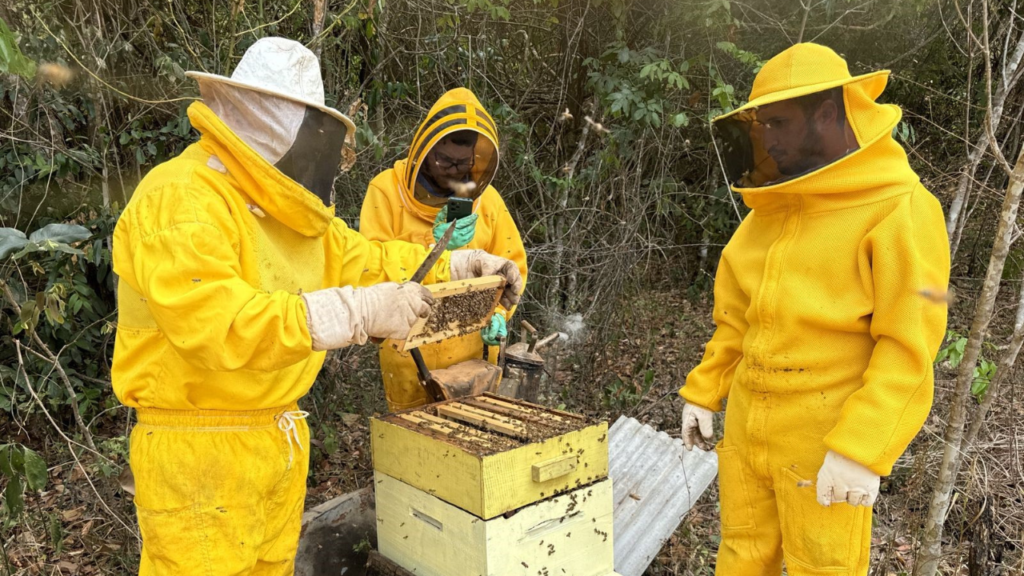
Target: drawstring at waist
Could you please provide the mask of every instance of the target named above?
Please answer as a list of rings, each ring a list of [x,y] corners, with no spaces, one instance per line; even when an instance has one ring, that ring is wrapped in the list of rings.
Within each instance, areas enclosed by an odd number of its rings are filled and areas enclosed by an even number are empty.
[[[293,410],[281,413],[277,418],[277,426],[285,435],[288,442],[289,450],[289,469],[294,461],[294,457],[293,438],[300,450],[304,450],[295,421],[306,419],[310,413],[300,410]]]
[[[310,413],[298,409],[298,405],[251,411],[183,410],[170,410],[147,408],[137,408],[138,425],[151,429],[185,431],[204,433],[233,432],[241,432],[265,429],[275,426],[284,433],[289,447],[289,469],[294,462],[294,444],[298,444],[300,451],[305,449],[302,443],[299,429],[296,423],[307,418]]]

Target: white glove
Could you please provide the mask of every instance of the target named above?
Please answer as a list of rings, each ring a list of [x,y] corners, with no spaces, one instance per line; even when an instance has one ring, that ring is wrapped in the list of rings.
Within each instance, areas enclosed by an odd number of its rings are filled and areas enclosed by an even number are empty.
[[[686,450],[691,451],[695,445],[702,450],[710,451],[712,447],[713,426],[712,428],[713,412],[705,408],[689,403],[685,403],[682,413],[682,436]]]
[[[388,282],[365,288],[354,288],[350,286],[339,288],[330,288],[302,294],[307,306],[307,321],[312,338],[314,351],[337,349],[353,344],[364,344],[368,337],[404,339],[418,319],[429,317],[433,300],[430,291],[416,283],[399,284]]]
[[[876,502],[879,492],[880,476],[858,463],[830,450],[826,455],[822,466],[818,474],[816,486],[817,492],[817,499],[820,504],[827,507],[832,503],[846,502],[851,505],[856,506],[861,505],[870,507]]]
[[[510,260],[492,255],[483,250],[459,250],[451,252],[450,258],[451,280],[455,281],[491,275],[503,276],[507,282],[500,303],[506,308],[510,308],[518,302],[523,286],[522,278],[516,264]]]

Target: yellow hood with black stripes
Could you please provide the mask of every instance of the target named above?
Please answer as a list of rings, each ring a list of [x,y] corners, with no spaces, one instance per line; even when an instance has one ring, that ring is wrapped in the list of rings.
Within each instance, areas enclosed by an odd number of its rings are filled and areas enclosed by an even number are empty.
[[[405,162],[396,165],[400,170],[400,183],[405,197],[419,203],[416,189],[419,173],[430,150],[446,136],[457,131],[468,130],[476,132],[486,140],[476,146],[474,164],[469,175],[476,184],[474,198],[486,191],[497,171],[499,155],[499,142],[496,127],[493,119],[470,90],[460,87],[447,92],[435,103],[416,132],[411,144],[408,157]]]

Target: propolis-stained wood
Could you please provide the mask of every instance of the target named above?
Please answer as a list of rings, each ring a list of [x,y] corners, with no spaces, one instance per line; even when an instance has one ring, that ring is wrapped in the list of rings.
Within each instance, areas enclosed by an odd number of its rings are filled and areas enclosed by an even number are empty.
[[[424,285],[431,293],[435,301],[430,315],[414,324],[405,340],[389,340],[390,344],[394,349],[405,352],[426,344],[438,342],[482,329],[488,324],[499,301],[505,284],[504,278],[499,276],[485,276],[483,277]],[[473,310],[447,310],[461,300],[473,299],[474,295],[484,299],[483,303],[474,301],[472,306]],[[445,311],[451,312],[453,317],[438,318]]]
[[[486,520],[551,497],[606,478],[608,469],[607,423],[592,421],[584,417],[490,394],[456,399],[371,419],[371,435],[374,469],[401,481]]]

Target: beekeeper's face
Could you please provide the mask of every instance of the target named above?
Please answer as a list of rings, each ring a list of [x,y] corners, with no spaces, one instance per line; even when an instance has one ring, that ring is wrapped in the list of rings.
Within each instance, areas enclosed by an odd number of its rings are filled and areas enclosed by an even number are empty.
[[[804,175],[829,165],[858,148],[858,144],[845,116],[841,88],[764,105],[716,122],[716,136],[723,154],[723,162],[732,185],[743,188],[772,185]]]
[[[427,155],[425,167],[429,176],[442,187],[448,188],[447,182],[453,180],[459,182],[467,180],[475,162],[474,153],[475,138],[461,132],[457,132],[443,139],[435,145]],[[474,137],[476,133],[469,133]]]

